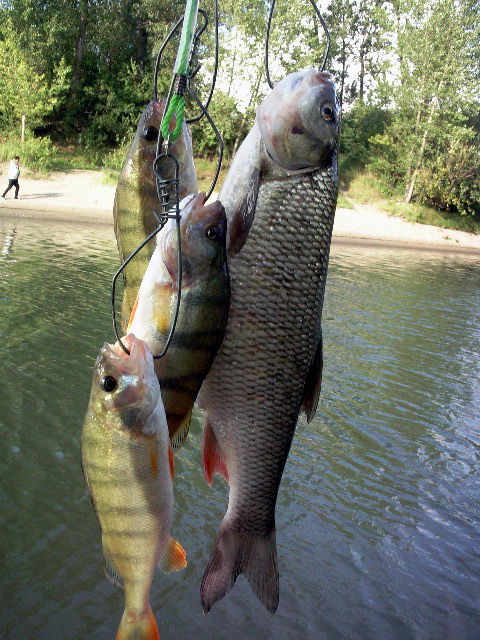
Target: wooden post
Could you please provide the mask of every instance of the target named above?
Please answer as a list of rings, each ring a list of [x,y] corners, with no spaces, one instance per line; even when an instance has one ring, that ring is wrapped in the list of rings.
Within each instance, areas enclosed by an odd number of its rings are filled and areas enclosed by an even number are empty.
[[[21,142],[23,143],[25,139],[25,115],[22,115],[21,118]]]

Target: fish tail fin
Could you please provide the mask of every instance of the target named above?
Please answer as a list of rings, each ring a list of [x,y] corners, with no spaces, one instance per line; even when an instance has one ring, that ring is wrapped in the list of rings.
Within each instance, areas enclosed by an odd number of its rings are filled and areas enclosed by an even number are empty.
[[[130,617],[125,610],[120,623],[115,640],[160,640],[160,636],[158,630],[154,615],[150,607],[148,613],[140,619],[129,619]]]
[[[201,600],[204,613],[208,613],[214,604],[224,596],[233,586],[238,575],[244,574],[256,595],[269,612],[273,615],[277,609],[279,597],[279,578],[277,562],[275,528],[265,535],[254,534],[240,531],[224,521],[217,537],[211,557],[204,574],[201,586]]]

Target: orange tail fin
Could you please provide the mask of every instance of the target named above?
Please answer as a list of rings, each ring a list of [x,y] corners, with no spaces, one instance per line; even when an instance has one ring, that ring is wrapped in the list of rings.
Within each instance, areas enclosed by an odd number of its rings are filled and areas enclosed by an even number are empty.
[[[124,611],[116,636],[116,640],[160,640],[159,634],[154,615],[150,608],[147,615],[143,618],[139,620],[129,620],[129,616]]]

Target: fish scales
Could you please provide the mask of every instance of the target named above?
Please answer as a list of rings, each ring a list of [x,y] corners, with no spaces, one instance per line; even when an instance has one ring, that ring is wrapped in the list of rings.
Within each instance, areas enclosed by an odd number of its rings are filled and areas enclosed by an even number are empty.
[[[290,446],[302,399],[304,382],[318,343],[336,195],[336,177],[334,167],[295,178],[263,183],[259,191],[255,219],[246,245],[238,256],[230,259],[229,266],[233,284],[229,320],[225,337],[209,375],[209,393],[215,407],[215,418],[223,425],[231,424],[230,415],[243,425],[240,429],[220,429],[216,435],[229,463],[229,473],[235,476],[235,485],[255,487],[255,491],[243,493],[234,497],[235,512],[232,516],[242,521],[242,529],[257,533],[269,531],[273,527],[275,499]],[[230,460],[229,452],[240,448],[244,453],[240,459]],[[273,312],[275,316],[275,322],[269,320]]]
[[[126,589],[126,608],[140,609],[145,599],[145,590],[152,578],[158,559],[155,549],[164,546],[169,534],[168,526],[162,527],[159,515],[165,510],[164,500],[157,487],[159,479],[152,472],[152,453],[160,458],[158,464],[168,465],[168,457],[158,447],[152,435],[153,450],[142,442],[120,435],[113,429],[106,432],[103,426],[94,420],[88,420],[84,431],[83,448],[84,467],[89,469],[88,482],[97,513],[102,514],[102,538],[106,548],[124,582],[134,583],[138,582],[132,569],[132,563],[145,565],[143,570],[151,575],[150,580],[142,579],[134,593]],[[99,431],[103,432],[103,438],[95,437]],[[94,472],[89,471],[94,464]]]
[[[271,614],[275,612],[279,602],[279,582],[275,535],[275,505],[279,486],[300,410],[311,420],[316,410],[320,391],[323,359],[322,352],[321,318],[330,244],[337,194],[337,157],[339,122],[339,108],[330,74],[311,69],[290,74],[276,84],[257,109],[255,123],[234,158],[219,195],[227,213],[229,265],[232,285],[231,309],[224,340],[199,396],[199,404],[206,411],[203,435],[203,462],[206,480],[210,483],[215,472],[223,475],[230,484],[228,509],[222,522],[201,585],[202,606],[205,613],[232,588],[239,574],[243,573],[257,596]]]
[[[158,631],[149,600],[149,594],[155,569],[159,562],[165,572],[185,567],[185,551],[169,534],[173,511],[172,462],[167,423],[153,364],[153,357],[147,345],[131,334],[123,338],[129,354],[123,351],[119,344],[103,346],[95,364],[90,400],[82,431],[81,445],[83,469],[101,529],[106,572],[111,581],[124,587],[125,609],[118,629],[117,640],[158,640]]]

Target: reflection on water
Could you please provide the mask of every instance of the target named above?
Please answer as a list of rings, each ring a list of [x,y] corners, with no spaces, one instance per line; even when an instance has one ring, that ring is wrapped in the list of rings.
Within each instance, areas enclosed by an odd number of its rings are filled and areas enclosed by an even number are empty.
[[[279,610],[273,618],[263,610],[242,576],[233,590],[206,617],[200,612],[199,585],[217,529],[225,510],[228,489],[218,478],[208,490],[200,466],[201,415],[196,415],[188,443],[177,458],[175,495],[176,511],[173,532],[187,550],[189,565],[182,573],[156,576],[151,597],[163,639],[230,640],[432,639],[472,640],[480,638],[478,599],[480,591],[478,473],[480,438],[480,267],[477,256],[334,245],[332,252],[324,315],[325,370],[321,401],[316,418],[309,426],[301,419],[278,496],[277,521],[281,589]],[[103,576],[99,531],[80,468],[79,435],[88,397],[93,363],[102,342],[113,339],[109,307],[110,283],[118,259],[111,229],[4,220],[0,222],[0,381],[1,468],[4,476],[0,492],[2,568],[0,637],[7,639],[113,639],[122,610],[123,596]]]

